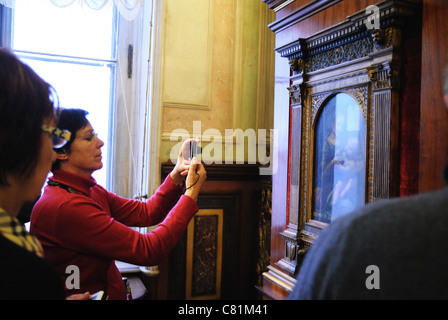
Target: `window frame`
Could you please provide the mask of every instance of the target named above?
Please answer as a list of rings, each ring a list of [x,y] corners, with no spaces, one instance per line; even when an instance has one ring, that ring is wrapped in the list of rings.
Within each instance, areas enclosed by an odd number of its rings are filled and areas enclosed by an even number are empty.
[[[154,143],[154,130],[145,130],[152,123],[157,122],[157,111],[155,117],[152,113],[155,109],[153,103],[153,73],[149,73],[153,69],[154,49],[154,42],[153,35],[156,29],[153,25],[156,10],[158,6],[157,1],[151,2],[144,1],[141,15],[140,13],[134,21],[129,21],[121,17],[115,5],[113,10],[117,16],[115,28],[116,49],[112,56],[115,61],[105,61],[116,63],[115,67],[113,84],[111,89],[108,139],[110,140],[108,148],[109,163],[106,174],[107,180],[105,188],[123,197],[144,199],[161,181],[152,175],[158,170],[150,170],[153,164],[158,165],[154,159],[158,159],[158,143]],[[0,47],[11,47],[11,29],[13,17],[13,9],[0,5]],[[130,45],[133,49],[132,60],[132,77],[128,79],[128,49]],[[27,53],[17,51],[18,55]],[[151,28],[143,28],[148,24]],[[123,148],[129,150],[122,153]],[[144,162],[150,162],[149,166]],[[155,144],[155,148],[150,147]]]

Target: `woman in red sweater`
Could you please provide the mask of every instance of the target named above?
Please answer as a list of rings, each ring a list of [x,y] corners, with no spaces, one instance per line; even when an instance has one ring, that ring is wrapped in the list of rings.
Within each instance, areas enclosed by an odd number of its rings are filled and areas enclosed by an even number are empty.
[[[182,150],[189,147],[189,139],[183,144],[176,166],[151,198],[145,202],[136,201],[123,198],[109,192],[97,184],[91,176],[93,172],[102,168],[101,148],[104,144],[96,135],[90,123],[86,118],[87,112],[80,109],[66,109],[61,112],[59,127],[72,132],[72,137],[65,147],[57,151],[57,160],[52,168],[53,175],[50,179],[41,198],[34,207],[31,218],[31,232],[41,241],[47,260],[54,265],[65,283],[71,273],[67,271],[70,265],[79,268],[80,288],[66,287],[66,295],[87,291],[92,293],[102,290],[108,295],[109,299],[126,299],[126,290],[120,273],[115,265],[115,260],[141,265],[156,265],[175,246],[191,219],[198,210],[196,202],[200,189],[206,178],[206,171],[201,163],[190,164],[182,158]],[[142,234],[130,228],[151,226],[159,224],[157,228],[148,234]]]

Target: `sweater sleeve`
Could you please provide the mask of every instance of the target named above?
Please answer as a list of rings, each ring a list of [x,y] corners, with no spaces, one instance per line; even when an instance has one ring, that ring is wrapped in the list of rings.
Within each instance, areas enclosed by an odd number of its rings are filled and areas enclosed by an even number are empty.
[[[70,249],[89,255],[95,255],[106,258],[118,260],[139,265],[155,265],[172,250],[181,237],[189,222],[198,209],[195,201],[184,194],[166,217],[155,230],[147,234],[142,234],[126,226],[104,212],[95,202],[80,197],[77,202],[66,203],[61,207],[57,223],[57,231],[60,244]]]
[[[172,180],[169,175],[157,190],[155,194],[145,202],[134,200],[130,200],[116,195],[103,190],[103,192],[107,193],[108,203],[112,217],[118,221],[128,226],[139,227],[144,227],[156,225],[163,220],[179,199],[182,190]]]

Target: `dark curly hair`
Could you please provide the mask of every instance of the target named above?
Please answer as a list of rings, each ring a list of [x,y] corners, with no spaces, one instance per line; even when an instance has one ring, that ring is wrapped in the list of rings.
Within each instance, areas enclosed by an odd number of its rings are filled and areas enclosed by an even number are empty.
[[[57,96],[52,87],[41,78],[28,66],[20,61],[13,53],[6,49],[0,47],[0,185],[8,186],[7,176],[11,175],[22,176],[26,178],[30,176],[36,167],[41,147],[41,139],[43,132],[41,127],[45,119],[56,119],[58,110],[55,106],[57,102]]]

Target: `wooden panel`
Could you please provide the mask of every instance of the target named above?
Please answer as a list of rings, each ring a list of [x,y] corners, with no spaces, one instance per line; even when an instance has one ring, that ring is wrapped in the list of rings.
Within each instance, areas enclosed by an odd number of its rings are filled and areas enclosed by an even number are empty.
[[[442,0],[424,0],[423,15],[422,40],[422,76],[421,99],[421,122],[420,137],[421,141],[420,148],[420,176],[419,191],[422,192],[441,188],[443,184],[441,177],[441,173],[444,163],[448,156],[448,115],[443,100],[443,68],[448,62],[448,49],[446,45],[448,42],[448,1]]]
[[[366,9],[369,5],[382,2],[378,0],[344,0],[335,4],[331,7],[319,12],[311,17],[292,26],[278,34],[276,38],[276,46],[279,47],[287,44],[301,38],[306,38],[320,31],[345,20],[347,16]]]
[[[418,2],[393,1],[399,10],[389,12],[403,14],[403,20],[399,17],[383,21],[382,24],[395,23],[396,33],[385,34],[389,42],[381,43],[376,37],[375,44],[367,54],[359,57],[359,69],[365,79],[360,79],[369,86],[363,92],[363,99],[367,100],[366,106],[375,103],[375,115],[380,122],[374,123],[377,130],[384,129],[393,133],[375,136],[375,140],[370,142],[377,152],[382,148],[388,151],[387,159],[376,159],[374,171],[371,167],[368,172],[386,173],[378,177],[378,185],[372,198],[385,198],[396,195],[415,192],[415,180],[418,154],[412,147],[412,140],[418,144],[418,126],[419,122],[418,111],[420,107],[419,99],[402,106],[399,101],[408,95],[419,98],[418,92],[419,88],[419,34],[420,22],[418,18],[407,22],[412,23],[412,27],[401,30],[401,26],[410,11],[400,9],[407,6],[412,7]],[[290,103],[295,103],[286,96],[285,89],[295,85],[294,80],[288,81],[289,69],[277,54],[276,59],[275,124],[279,137],[279,170],[273,177],[271,253],[271,264],[268,271],[264,274],[264,282],[260,290],[265,297],[274,299],[285,298],[294,282],[291,271],[281,262],[288,257],[285,243],[291,236],[291,244],[295,241],[293,229],[288,229],[291,221],[288,220],[288,203],[293,200],[294,190],[288,194],[287,184],[292,181],[292,173],[285,169],[292,154],[286,147],[291,140],[291,132],[284,124],[291,125]],[[276,20],[268,26],[276,33],[276,51],[284,51],[285,56],[291,55],[295,48],[300,48],[308,40],[312,41],[323,35],[329,35],[329,27],[341,28],[355,20],[359,22],[367,16],[365,10],[369,5],[378,4],[383,8],[391,3],[382,0],[302,1],[264,1],[272,6],[280,7],[287,2],[287,6],[277,11]],[[314,69],[304,76],[304,81],[326,81],[337,74],[337,67],[340,62],[328,66],[329,76],[324,76]],[[300,74],[303,69],[299,64],[309,56],[298,54],[291,63],[292,69]],[[388,83],[376,77],[383,72],[388,73]],[[400,79],[401,67],[410,67],[408,72]],[[393,50],[380,52],[385,46],[393,45]],[[315,12],[307,12],[307,6],[315,5]],[[400,122],[402,114],[406,120],[404,124]],[[371,67],[366,61],[373,57]],[[373,116],[369,108],[369,122]],[[305,248],[299,251],[299,255],[306,252]],[[388,105],[390,109],[383,109],[384,104]],[[332,6],[324,8],[326,2]],[[402,170],[404,163],[407,170]],[[388,184],[388,191],[383,186]],[[381,66],[377,64],[382,58]],[[366,39],[373,39],[366,35]]]
[[[276,54],[275,98],[274,121],[274,127],[278,132],[278,170],[272,177],[272,186],[273,184],[272,196],[271,257],[271,264],[282,258],[284,254],[284,242],[280,234],[284,229],[287,224],[287,209],[287,195],[289,146],[289,126],[284,124],[289,124],[289,96],[286,88],[289,87],[289,74],[290,70],[288,61],[277,53]]]
[[[301,151],[300,144],[301,146],[301,134],[302,110],[300,105],[292,108],[291,113],[291,145],[295,148],[291,148],[290,163],[289,168],[290,166],[289,201],[289,219],[288,224],[299,225],[297,213],[299,212],[300,176],[300,165],[301,161],[300,157]]]
[[[257,260],[264,260],[269,253],[269,243],[260,240],[260,236],[264,239],[263,235],[256,236],[258,232],[264,232],[259,223],[265,223],[268,217],[265,213],[269,209],[264,206],[263,220],[259,218],[261,214],[262,187],[267,185],[269,190],[262,191],[270,193],[270,183],[264,183],[264,178],[269,180],[270,176],[260,176],[258,165],[206,165],[207,180],[203,186],[198,200],[199,216],[203,218],[202,213],[222,212],[222,223],[218,221],[218,225],[213,227],[210,220],[206,221],[207,234],[220,238],[220,229],[222,225],[222,242],[216,246],[209,246],[212,250],[203,257],[216,262],[220,253],[222,257],[222,263],[217,262],[217,266],[221,265],[221,270],[204,269],[200,272],[194,270],[194,260],[189,260],[197,242],[192,240],[191,225],[190,230],[185,233],[168,259],[159,266],[160,274],[157,283],[158,289],[156,299],[255,299],[257,296],[255,287],[260,276],[260,272],[264,272],[269,261],[260,264]],[[175,167],[170,163],[162,164],[162,180]],[[220,289],[216,281],[214,294],[213,283],[209,281],[215,276],[221,279]],[[188,280],[187,275],[194,277]],[[221,253],[217,250],[221,247]]]
[[[279,32],[281,30],[286,28],[292,24],[304,20],[320,11],[324,10],[329,7],[342,0],[316,0],[312,1],[300,0],[296,0],[285,7],[279,6],[280,10],[277,9],[276,22],[270,25],[271,29],[275,32]]]
[[[399,184],[400,196],[408,196],[418,193],[419,185],[419,166],[420,132],[420,119],[421,97],[420,93],[421,85],[421,67],[422,63],[421,56],[421,45],[422,41],[421,32],[421,12],[416,15],[415,22],[403,30],[403,48],[404,56],[402,70],[403,77],[401,77],[402,85],[400,100],[400,178]]]
[[[223,238],[223,209],[203,209],[198,212],[188,226],[187,237],[186,287],[186,291],[185,295],[187,300],[206,300],[219,299],[221,296],[222,262]]]

